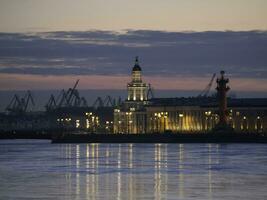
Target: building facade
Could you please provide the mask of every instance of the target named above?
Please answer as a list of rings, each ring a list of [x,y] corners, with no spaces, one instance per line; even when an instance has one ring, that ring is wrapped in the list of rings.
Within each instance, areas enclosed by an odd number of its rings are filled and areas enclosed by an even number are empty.
[[[132,81],[127,84],[127,90],[128,94],[126,99],[121,106],[117,107],[114,111],[114,133],[134,133],[132,134],[141,133],[146,133],[146,114],[145,107],[148,103],[148,97],[149,85],[142,81],[142,70],[139,64],[138,56],[136,57],[134,66],[132,69]]]
[[[114,133],[138,134],[151,133],[175,132],[179,133],[183,132],[194,133],[210,131],[218,124],[220,119],[219,104],[217,97],[201,97],[179,98],[156,98],[148,99],[148,92],[150,85],[143,83],[141,76],[142,71],[137,57],[132,72],[132,81],[127,86],[128,96],[121,106],[115,108],[114,113]],[[227,123],[237,132],[267,132],[267,98],[245,98],[241,99],[237,98],[227,98],[227,102],[228,106],[227,111]]]

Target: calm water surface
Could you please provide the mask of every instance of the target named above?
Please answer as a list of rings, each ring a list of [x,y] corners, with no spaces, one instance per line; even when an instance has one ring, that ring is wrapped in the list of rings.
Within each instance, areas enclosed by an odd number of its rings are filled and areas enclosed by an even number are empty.
[[[245,199],[262,200],[267,199],[267,145],[261,144],[51,144],[47,141],[29,140],[1,140],[0,145],[0,199],[107,199],[128,200],[141,199],[229,199],[237,200]]]

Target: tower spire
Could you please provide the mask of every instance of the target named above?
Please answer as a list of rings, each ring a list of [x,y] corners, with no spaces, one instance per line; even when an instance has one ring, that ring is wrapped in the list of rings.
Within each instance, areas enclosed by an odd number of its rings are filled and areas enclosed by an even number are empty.
[[[135,65],[139,65],[139,57],[137,55],[135,58]]]
[[[135,58],[135,63],[133,68],[132,71],[142,71],[140,66],[139,63],[139,58],[137,55]]]

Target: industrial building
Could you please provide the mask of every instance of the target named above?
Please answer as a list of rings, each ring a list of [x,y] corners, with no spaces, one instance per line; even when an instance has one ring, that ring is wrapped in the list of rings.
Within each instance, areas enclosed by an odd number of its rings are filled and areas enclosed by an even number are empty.
[[[267,98],[226,98],[226,92],[230,89],[226,85],[229,80],[224,78],[224,73],[222,72],[221,79],[217,79],[218,86],[222,80],[222,87],[224,87],[222,94],[223,96],[222,101],[218,101],[218,95],[213,97],[203,96],[184,98],[149,98],[150,85],[142,82],[142,70],[136,57],[135,65],[132,69],[132,81],[127,84],[128,96],[127,100],[124,101],[122,105],[114,109],[114,133],[131,133],[131,134],[172,132],[183,133],[187,132],[191,133],[206,132],[215,128],[219,123],[221,117],[224,124],[225,122],[237,132],[267,132]],[[213,84],[210,82],[209,87]],[[215,74],[212,79],[213,82]]]

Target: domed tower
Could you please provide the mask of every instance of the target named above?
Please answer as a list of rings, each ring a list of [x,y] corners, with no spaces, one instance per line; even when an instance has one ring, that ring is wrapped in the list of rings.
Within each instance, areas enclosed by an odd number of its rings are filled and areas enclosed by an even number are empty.
[[[138,56],[137,58],[136,56],[134,68],[133,66],[132,71],[132,80],[127,86],[128,93],[128,97],[127,100],[130,101],[146,101],[147,99],[147,93],[149,88],[147,84],[142,82],[142,79],[141,74],[142,70],[139,64]]]

